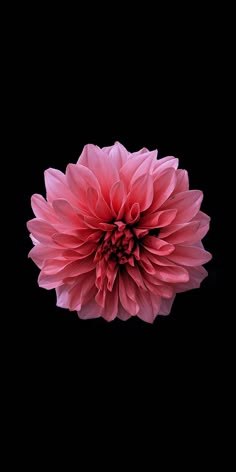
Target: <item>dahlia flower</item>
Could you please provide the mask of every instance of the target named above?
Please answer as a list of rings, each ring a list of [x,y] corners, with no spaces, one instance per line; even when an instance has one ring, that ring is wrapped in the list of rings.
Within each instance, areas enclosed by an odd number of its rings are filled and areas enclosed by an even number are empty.
[[[117,142],[113,146],[101,148],[91,144],[85,146],[77,163],[68,165],[65,174],[58,170],[50,168],[45,171],[46,201],[40,194],[33,194],[31,202],[35,218],[27,223],[34,246],[28,255],[41,270],[38,280],[39,286],[48,289],[56,289],[57,306],[77,311],[79,317],[83,319],[102,317],[109,322],[117,317],[124,321],[136,315],[144,321],[152,323],[158,314],[169,315],[176,293],[198,288],[208,272],[201,266],[212,258],[210,253],[204,250],[201,240],[208,231],[210,218],[200,210],[203,194],[198,190],[189,190],[188,174],[186,170],[178,170],[178,159],[170,156],[157,160],[157,151],[149,151],[145,148],[133,153],[128,152],[123,145]]]

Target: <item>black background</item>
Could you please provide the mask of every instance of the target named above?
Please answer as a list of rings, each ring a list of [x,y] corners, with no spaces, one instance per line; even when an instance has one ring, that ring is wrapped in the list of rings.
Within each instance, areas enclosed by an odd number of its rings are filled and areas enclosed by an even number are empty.
[[[227,50],[223,42],[223,17],[216,7],[208,12],[193,5],[191,11],[176,4],[176,11],[168,4],[164,15],[143,5],[139,13],[137,4],[130,14],[118,6],[103,12],[99,2],[98,11],[89,3],[89,13],[70,12],[69,19],[58,4],[51,13],[38,7],[34,13],[21,5],[19,17],[14,5],[15,18],[5,38],[7,48],[13,44],[6,69],[9,92],[3,90],[7,103],[6,122],[10,124],[7,153],[3,160],[10,164],[10,178],[11,192],[5,191],[10,203],[10,219],[14,220],[15,230],[7,232],[7,245],[2,250],[8,261],[10,238],[13,261],[9,266],[6,294],[8,310],[3,313],[2,321],[6,318],[10,329],[3,331],[4,356],[9,388],[10,410],[14,419],[15,429],[9,424],[24,457],[35,450],[34,457],[38,462],[44,448],[52,452],[55,429],[62,444],[62,455],[67,435],[74,434],[75,452],[83,453],[77,435],[82,432],[84,443],[90,447],[86,462],[92,457],[91,444],[102,438],[101,455],[113,443],[116,447],[115,460],[136,435],[141,447],[136,443],[133,456],[139,458],[146,439],[149,447],[144,464],[153,448],[156,460],[161,452],[160,439],[168,446],[181,440],[180,457],[192,447],[194,464],[201,452],[211,454],[209,439],[214,431],[220,438],[218,422],[225,416],[220,390],[223,386],[228,400],[227,384],[230,377],[230,312],[223,297],[224,284],[223,267],[227,245],[222,242],[229,228],[223,199],[228,180],[230,155],[226,150],[228,127],[226,106],[231,100],[228,93]],[[177,295],[170,316],[157,318],[152,326],[135,317],[125,323],[118,320],[108,323],[102,319],[82,321],[76,314],[56,307],[55,293],[37,287],[39,269],[26,257],[32,246],[25,223],[34,216],[29,203],[31,195],[37,193],[45,194],[43,175],[45,168],[54,167],[64,171],[68,162],[76,162],[85,144],[90,143],[105,146],[113,144],[117,139],[132,152],[144,147],[159,150],[159,157],[173,155],[179,158],[181,168],[188,169],[191,189],[199,189],[204,191],[203,210],[212,217],[210,231],[204,240],[204,245],[214,256],[206,267],[209,274],[200,289]],[[151,423],[151,429],[140,427],[142,421]],[[118,434],[118,442],[111,433],[114,424]],[[165,459],[176,458],[169,449]],[[197,443],[191,432],[200,431]],[[20,438],[24,441],[27,453],[21,447]],[[212,441],[212,454],[216,456],[216,449]],[[53,457],[58,456],[58,446]]]
[[[108,379],[113,375],[121,379],[135,375],[143,385],[146,373],[150,371],[153,383],[160,373],[177,376],[181,373],[185,379],[203,377],[207,381],[216,370],[219,356],[218,335],[221,325],[222,255],[219,249],[219,240],[222,228],[219,188],[219,167],[216,162],[223,156],[220,144],[221,129],[220,116],[220,96],[216,94],[215,80],[218,64],[218,51],[213,49],[211,40],[200,41],[197,29],[191,36],[192,23],[184,33],[177,29],[168,40],[151,27],[145,32],[137,34],[137,25],[133,24],[133,28],[122,31],[122,46],[119,39],[121,34],[110,25],[108,35],[100,34],[89,41],[72,29],[65,44],[62,32],[46,41],[41,30],[33,34],[34,25],[31,25],[32,45],[27,37],[16,49],[17,80],[13,79],[15,99],[13,118],[16,124],[14,166],[17,237],[14,243],[18,263],[15,271],[18,282],[16,288],[18,304],[11,321],[18,352],[23,353],[22,365],[31,372],[42,372],[50,378],[53,373],[70,372],[74,378],[84,372],[93,377],[102,372]],[[102,147],[113,144],[117,139],[132,152],[141,148],[158,149],[160,158],[171,154],[179,158],[181,168],[188,169],[191,189],[201,189],[204,193],[203,210],[212,217],[210,232],[204,240],[205,248],[213,254],[213,260],[206,265],[209,275],[200,289],[177,295],[171,314],[167,317],[158,316],[153,325],[148,325],[136,317],[124,323],[119,320],[108,323],[102,319],[82,321],[73,313],[56,307],[55,292],[38,288],[37,281],[39,270],[26,256],[32,246],[25,223],[33,217],[29,199],[34,192],[45,195],[43,172],[47,167],[54,167],[64,171],[68,162],[76,162],[85,144],[92,143]],[[202,35],[208,27],[202,19]]]
[[[56,87],[54,80],[32,94],[32,102],[29,106],[26,126],[24,132],[24,146],[20,164],[24,171],[20,183],[22,191],[17,203],[20,207],[16,213],[22,237],[17,241],[21,258],[20,273],[20,283],[24,314],[31,343],[53,349],[54,344],[60,349],[86,347],[90,355],[111,342],[132,350],[133,345],[139,350],[147,346],[158,350],[160,346],[169,357],[177,350],[196,351],[196,355],[205,351],[217,323],[216,307],[217,303],[216,291],[220,261],[217,252],[217,222],[215,156],[212,147],[213,137],[209,128],[208,108],[205,99],[198,95],[190,95],[189,100],[183,102],[182,89],[178,89],[178,84],[165,84],[164,90],[154,75],[151,79],[151,86],[145,82],[141,90],[135,80],[135,72],[132,79],[126,83],[126,79],[121,78],[123,87],[108,93],[112,83],[106,82],[107,89],[103,87],[101,91],[95,83],[87,96],[83,96],[83,83],[73,87],[73,92],[68,91],[68,96]],[[176,296],[170,317],[158,317],[153,325],[149,325],[136,318],[124,323],[118,320],[108,324],[102,319],[83,321],[79,319],[76,314],[56,307],[54,291],[46,291],[37,286],[38,270],[31,260],[26,259],[32,245],[26,227],[26,221],[33,217],[30,205],[30,196],[34,193],[45,194],[43,176],[43,171],[50,166],[64,171],[68,162],[76,162],[85,143],[92,143],[102,146],[110,145],[119,139],[130,151],[135,151],[144,146],[150,149],[158,149],[160,158],[172,154],[180,159],[180,168],[188,169],[191,189],[201,189],[204,193],[203,210],[212,217],[210,232],[205,239],[205,246],[213,255],[213,259],[207,266],[209,275],[200,289]]]

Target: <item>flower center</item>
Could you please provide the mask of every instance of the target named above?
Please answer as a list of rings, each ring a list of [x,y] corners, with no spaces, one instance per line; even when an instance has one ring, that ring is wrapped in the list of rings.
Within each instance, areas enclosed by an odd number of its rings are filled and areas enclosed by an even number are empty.
[[[118,227],[111,232],[107,232],[101,241],[95,256],[95,262],[96,262],[102,259],[113,261],[119,264],[124,264],[128,262],[132,265],[134,265],[134,257],[139,259],[139,249],[136,240],[137,239],[130,226],[121,221],[116,221],[114,224]]]

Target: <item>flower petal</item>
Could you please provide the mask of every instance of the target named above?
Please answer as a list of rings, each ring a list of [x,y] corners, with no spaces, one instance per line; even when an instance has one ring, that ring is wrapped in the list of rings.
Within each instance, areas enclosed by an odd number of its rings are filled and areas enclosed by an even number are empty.
[[[55,232],[55,228],[44,220],[37,218],[36,218],[27,222],[27,227],[28,229],[37,240],[42,243],[50,245],[54,245],[52,240],[52,236]]]
[[[154,254],[161,255],[168,255],[172,253],[175,249],[173,245],[166,242],[156,237],[152,236],[145,236],[147,237],[143,238],[142,245],[150,252]]]
[[[124,165],[128,158],[128,154],[129,154],[125,147],[120,143],[118,142],[114,142],[116,143],[112,146],[103,148],[101,149],[106,152],[109,156],[110,159],[112,159],[115,165],[118,170]]]
[[[58,233],[54,233],[52,236],[52,240],[56,243],[64,247],[69,248],[76,248],[79,246],[80,242],[80,240],[77,236],[68,234]]]
[[[202,282],[207,276],[208,274],[204,267],[198,266],[200,267],[188,267],[188,271],[190,278],[189,282],[188,282],[184,284],[180,283],[175,286],[175,289],[177,293],[187,291],[193,289],[199,288]]]
[[[174,252],[168,256],[169,259],[174,262],[182,265],[189,266],[198,266],[203,264],[206,263],[211,260],[212,256],[211,254],[203,249],[197,247],[191,246],[179,246],[181,245],[177,246]]]
[[[171,225],[161,230],[159,236],[164,239],[169,243],[174,244],[179,244],[190,241],[194,238],[194,236],[198,234],[198,231],[200,226],[200,222],[196,221],[191,221],[193,222],[188,223],[173,225]],[[198,236],[196,236],[196,240],[199,240]]]
[[[183,192],[189,190],[189,183],[188,172],[185,170],[179,169],[176,171],[176,175],[177,179],[175,189],[175,193],[178,193]]]
[[[185,268],[178,266],[158,266],[158,268],[156,272],[156,277],[160,280],[167,283],[173,283],[175,284],[181,282],[188,282],[189,280],[189,276],[188,272]]]
[[[99,193],[101,192],[100,185],[97,179],[92,170],[82,165],[69,164],[66,169],[66,180],[70,189],[76,197],[79,203],[79,207],[86,209],[86,200],[88,186],[94,189]]]
[[[175,189],[176,181],[176,172],[174,168],[171,168],[164,170],[160,177],[158,174],[158,178],[154,181],[154,196],[152,204],[148,211],[152,212],[157,211],[163,203],[167,200],[174,190]]]
[[[128,195],[127,200],[127,207],[128,207],[134,203],[139,203],[140,207],[140,211],[144,211],[148,209],[150,206],[153,200],[153,180],[151,176],[147,174],[143,175],[141,175],[135,182],[132,186]],[[140,191],[141,187],[146,189],[145,194]]]
[[[124,211],[124,205],[127,194],[125,188],[124,183],[121,181],[117,181],[119,182],[115,182],[111,188],[110,193],[110,204],[112,209],[118,220],[119,220],[123,217]]]
[[[138,225],[139,228],[146,228],[150,229],[161,228],[171,224],[172,222],[175,218],[177,213],[177,209],[169,209],[171,210],[167,210],[159,211],[155,213],[148,213],[142,216],[141,215],[140,221]]]
[[[77,201],[73,194],[68,187],[65,175],[60,171],[56,169],[48,168],[44,173],[46,192],[47,190],[47,200],[51,203],[54,199],[61,198],[61,195],[72,204],[76,206]]]
[[[95,284],[95,270],[88,273],[80,275],[77,279],[77,283],[70,289],[69,296],[69,309],[73,311],[79,309],[77,308],[81,303],[81,305],[86,303],[92,299],[95,295],[97,291]]]
[[[77,313],[79,318],[83,319],[87,319],[98,318],[101,316],[103,310],[102,309],[95,301],[96,300],[92,299],[91,300],[82,306],[82,305],[79,307]]]
[[[151,323],[153,323],[159,311],[161,303],[161,297],[157,295],[154,296],[150,293],[146,293],[141,290],[138,293],[138,300],[139,310],[137,314],[137,316],[146,322]]]
[[[66,284],[63,285],[58,287],[56,287],[56,289],[57,303],[55,304],[59,307],[64,308],[68,308],[69,301],[68,303],[69,288],[71,287]]]
[[[175,298],[175,294],[172,298],[168,299],[166,299],[162,298],[161,303],[159,314],[164,316],[169,315],[170,312]]]
[[[136,263],[133,267],[127,264],[126,265],[126,270],[129,275],[134,281],[136,283],[137,287],[141,288],[145,290],[145,286],[144,282],[143,277],[137,264]]]
[[[90,144],[85,146],[84,150],[79,160],[79,163],[89,168],[95,176],[100,184],[101,190],[106,201],[109,203],[109,195],[110,189],[113,184],[119,180],[119,175],[118,170],[113,162],[106,153],[97,146]],[[106,178],[103,177],[106,176]]]
[[[119,301],[118,306],[118,310],[117,317],[123,321],[127,321],[132,315],[126,311],[123,307]]]
[[[178,168],[179,160],[176,158],[172,156],[167,156],[167,157],[160,159],[157,160],[155,164],[155,169],[153,173],[153,176],[156,177],[157,175],[161,175],[166,169],[170,168],[174,168],[175,170]]]
[[[62,256],[63,250],[62,248],[53,248],[49,246],[46,246],[42,244],[38,244],[32,248],[28,255],[29,259],[30,257],[38,267],[41,268],[45,259],[51,259],[54,257],[58,259],[58,257]]]
[[[39,218],[45,220],[50,223],[58,223],[59,221],[53,209],[49,203],[40,195],[38,194],[34,194],[31,198],[31,205],[36,218]]]
[[[90,256],[85,259],[82,259],[78,261],[74,261],[67,264],[65,268],[54,274],[48,274],[41,271],[38,279],[38,283],[40,287],[47,288],[48,284],[55,284],[54,286],[62,285],[65,278],[70,277],[75,277],[82,274],[87,273],[94,269],[93,257]]]
[[[142,165],[142,171],[143,174],[150,170],[152,170],[153,165],[155,164],[156,160],[157,151],[152,151],[154,152],[143,154],[141,154],[134,157],[133,153],[128,157],[130,157],[127,161],[121,168],[119,174],[120,172],[120,178],[127,186],[127,188],[129,188],[132,180],[132,185],[134,182],[133,177],[137,170],[136,178],[140,177],[139,171]],[[144,166],[146,166],[145,169],[146,169],[144,172]]]
[[[193,190],[191,191],[186,191],[172,196],[162,205],[162,209],[177,209],[177,213],[176,217],[174,221],[175,224],[187,222],[194,218],[194,216],[198,213],[203,197],[203,193],[198,190]]]
[[[82,228],[84,228],[84,225],[77,213],[75,208],[72,207],[68,201],[62,198],[53,201],[52,204],[53,207],[57,216],[62,222],[63,223],[68,226],[71,226],[77,229]]]
[[[131,280],[127,277],[125,277],[125,273],[121,274],[120,272],[119,275],[119,295],[120,301],[123,307],[126,311],[132,315],[136,315],[139,309],[138,304],[133,299],[128,296],[128,290],[129,292],[129,296],[132,291],[130,284],[131,284]],[[125,280],[126,283],[124,283],[124,278]]]

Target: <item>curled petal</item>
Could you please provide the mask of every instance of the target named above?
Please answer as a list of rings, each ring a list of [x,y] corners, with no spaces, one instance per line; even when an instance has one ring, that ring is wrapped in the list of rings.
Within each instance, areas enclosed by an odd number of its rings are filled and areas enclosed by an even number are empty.
[[[34,194],[30,200],[35,216],[27,224],[34,247],[30,251],[29,256],[41,270],[38,280],[39,287],[56,290],[57,306],[76,311],[81,319],[102,317],[108,322],[117,317],[124,321],[136,315],[147,323],[153,323],[156,316],[169,314],[176,293],[199,287],[207,273],[202,265],[210,260],[211,256],[204,248],[201,240],[209,229],[210,218],[200,210],[202,192],[195,190],[189,190],[188,172],[178,168],[178,159],[172,156],[157,160],[157,152],[143,148],[136,152],[129,152],[121,143],[117,142],[112,146],[101,148],[92,144],[85,146],[76,164],[68,164],[65,174],[55,169],[50,168],[45,171],[46,201],[41,195]]]

